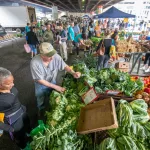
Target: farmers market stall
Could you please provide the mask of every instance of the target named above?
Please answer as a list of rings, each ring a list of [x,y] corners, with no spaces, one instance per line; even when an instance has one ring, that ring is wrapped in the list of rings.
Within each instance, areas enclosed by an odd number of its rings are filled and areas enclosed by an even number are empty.
[[[66,74],[63,81],[63,86],[67,89],[64,94],[53,91],[50,97],[50,101],[51,110],[46,113],[47,119],[46,124],[39,120],[39,126],[32,130],[31,134],[32,140],[30,146],[32,150],[80,150],[84,149],[91,150],[133,150],[133,148],[136,150],[147,150],[150,146],[150,141],[148,140],[150,137],[150,127],[149,116],[147,112],[148,108],[149,100],[150,95],[145,94],[141,94],[143,97],[140,98],[136,96],[139,92],[150,92],[148,89],[147,89],[150,83],[150,79],[145,80],[142,78],[132,77],[127,73],[122,72],[114,68],[104,69],[97,71],[87,60],[83,60],[86,62],[81,62],[77,61],[73,66],[74,70],[82,73],[81,79],[74,79],[70,74]],[[125,98],[130,98],[131,103],[125,100]],[[103,137],[103,139],[99,140],[100,138],[99,136]],[[114,96],[115,102],[111,97]],[[107,99],[101,96],[107,96]],[[100,132],[101,134],[98,133],[102,130],[105,132]],[[115,96],[119,98],[115,99]],[[85,59],[89,59],[88,57]],[[117,106],[115,109],[115,105]],[[143,98],[144,100],[140,99]]]
[[[133,15],[126,13],[122,11],[121,11],[113,6],[112,7],[103,13],[93,16],[93,19],[106,18],[135,18],[135,15]]]

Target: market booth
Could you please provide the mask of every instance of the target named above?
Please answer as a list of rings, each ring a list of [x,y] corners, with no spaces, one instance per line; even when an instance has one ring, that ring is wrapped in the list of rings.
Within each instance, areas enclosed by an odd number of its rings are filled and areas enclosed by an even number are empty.
[[[121,11],[113,6],[114,7],[112,7],[103,13],[93,16],[93,19],[106,18],[135,18],[135,15],[133,15],[126,13],[122,11]]]
[[[39,120],[39,126],[32,130],[31,136],[34,140],[30,143],[31,149],[49,150],[58,149],[64,149],[64,148],[72,150],[85,149],[96,150],[96,146],[99,149],[126,150],[133,150],[133,145],[138,150],[142,148],[148,149],[150,145],[149,140],[150,130],[150,126],[148,110],[150,91],[148,91],[150,84],[150,77],[144,78],[132,77],[128,74],[114,68],[103,69],[99,71],[96,70],[96,66],[90,66],[89,62],[85,61],[86,62],[76,62],[72,67],[74,70],[82,73],[82,77],[79,79],[74,79],[69,73],[64,77],[62,86],[68,89],[63,93],[59,93],[54,90],[50,96],[50,110],[46,113],[47,119],[45,123]],[[94,57],[91,58],[94,62]]]
[[[146,44],[144,40],[141,41],[137,40],[135,41],[132,37],[133,34],[136,34],[132,32],[130,33],[126,33],[125,31],[121,31],[119,34],[120,41],[119,39],[116,43],[116,47],[117,55],[122,58],[123,57],[128,64],[132,61],[130,69],[126,70],[126,72],[131,72],[129,73],[133,75],[137,75],[139,74],[139,70],[141,63],[143,57],[148,50],[149,52],[149,48],[148,44]],[[107,18],[135,18],[135,15],[129,14],[121,11],[114,7],[111,7],[111,8],[104,12],[104,13],[93,16],[94,19]],[[102,38],[99,38],[99,40],[94,37],[92,37],[93,41],[97,44]],[[133,74],[133,71],[136,70],[136,73]],[[128,38],[126,39],[123,37],[128,36]],[[127,69],[126,67],[124,68],[119,68],[122,69]],[[137,63],[139,65],[136,67]],[[101,36],[103,37],[103,33]]]

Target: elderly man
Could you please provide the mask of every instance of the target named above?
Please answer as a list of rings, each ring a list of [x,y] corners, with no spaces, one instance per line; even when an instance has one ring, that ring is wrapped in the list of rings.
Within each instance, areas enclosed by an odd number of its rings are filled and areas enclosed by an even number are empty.
[[[72,74],[75,78],[79,78],[81,74],[78,72],[74,72],[63,60],[56,52],[51,44],[45,42],[41,44],[39,48],[40,50],[40,55],[35,56],[32,60],[31,63],[31,71],[33,79],[35,83],[35,92],[37,99],[37,106],[39,109],[40,110],[44,108],[44,102],[46,95],[49,95],[52,90],[53,89],[59,92],[63,92],[66,90],[63,87],[56,85],[56,78],[59,70],[64,70]]]
[[[27,140],[26,132],[30,133],[30,122],[27,114],[26,113],[26,108],[20,102],[18,98],[18,92],[16,88],[14,86],[14,79],[10,71],[4,68],[0,67],[0,116],[3,116],[4,118],[0,117],[0,130],[3,130],[9,132],[11,136],[19,147],[21,148],[25,148],[28,141]]]
[[[52,33],[50,22],[46,23],[46,29],[43,35],[43,42],[47,42],[51,44],[53,44],[54,41],[53,32]]]

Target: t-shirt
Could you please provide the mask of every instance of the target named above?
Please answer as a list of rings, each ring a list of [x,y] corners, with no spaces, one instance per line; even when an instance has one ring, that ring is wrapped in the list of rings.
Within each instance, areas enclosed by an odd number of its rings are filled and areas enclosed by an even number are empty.
[[[79,41],[80,43],[79,39],[82,39],[82,34],[78,34],[74,39],[74,42],[78,43]]]
[[[25,30],[26,33],[30,31],[30,29],[28,25],[27,27],[26,25]]]
[[[68,40],[74,40],[75,34],[73,28],[70,26],[68,29]]]
[[[49,82],[54,83],[56,82],[56,78],[59,70],[64,70],[64,69],[67,65],[63,60],[58,54],[55,54],[53,57],[53,58],[47,67],[44,65],[42,59],[40,55],[36,55],[32,60],[30,66],[32,76],[35,81],[40,80],[45,80]]]
[[[110,48],[112,44],[112,39],[110,38],[106,38],[103,40],[101,40],[97,48],[97,50],[101,47],[102,43],[103,42],[104,42],[105,50],[105,55],[109,55],[110,51]]]

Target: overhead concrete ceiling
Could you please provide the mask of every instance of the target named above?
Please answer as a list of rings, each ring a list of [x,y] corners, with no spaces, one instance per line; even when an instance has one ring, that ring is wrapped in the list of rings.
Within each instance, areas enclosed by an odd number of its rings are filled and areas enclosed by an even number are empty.
[[[76,12],[88,12],[95,11],[99,5],[102,5],[104,9],[105,8],[106,8],[115,4],[123,0],[0,0],[1,5],[2,3],[13,2],[11,3],[16,2],[30,2],[35,3],[49,7],[56,6],[57,6],[59,10],[65,11]]]

